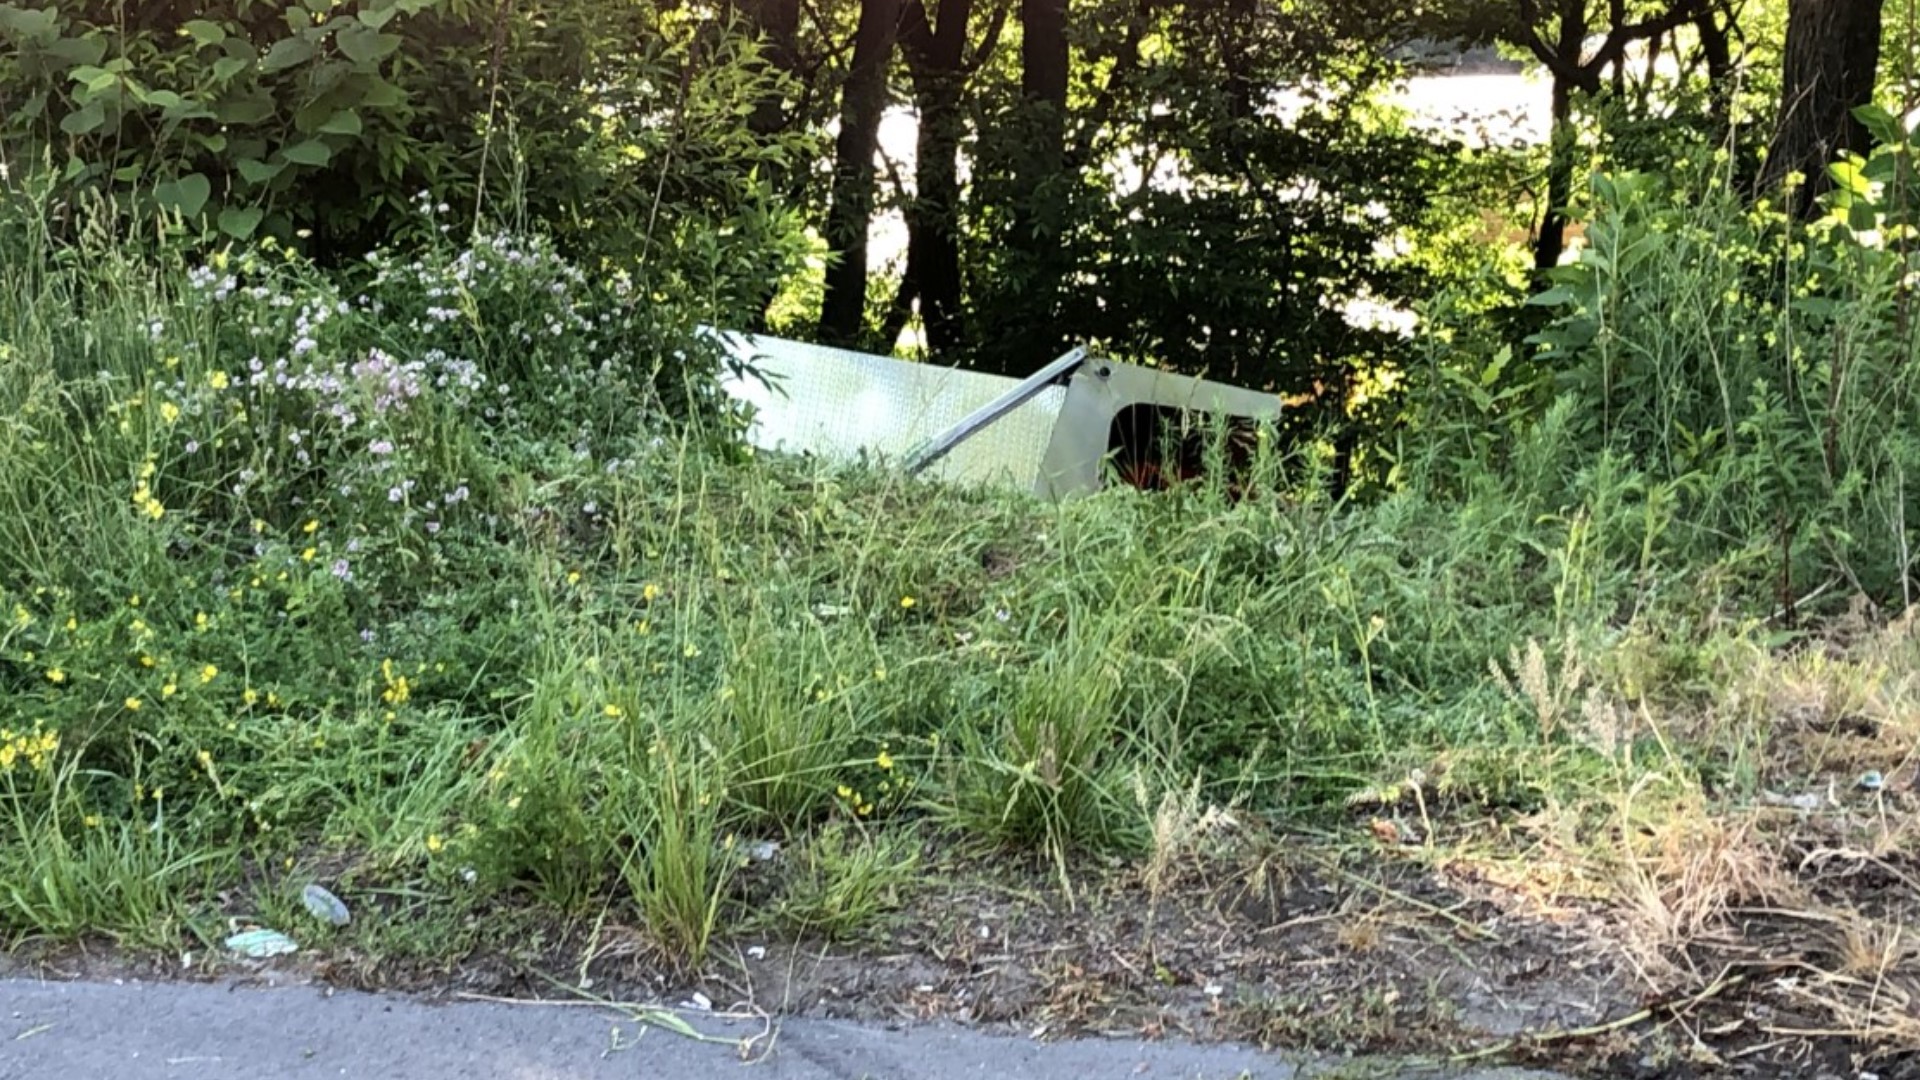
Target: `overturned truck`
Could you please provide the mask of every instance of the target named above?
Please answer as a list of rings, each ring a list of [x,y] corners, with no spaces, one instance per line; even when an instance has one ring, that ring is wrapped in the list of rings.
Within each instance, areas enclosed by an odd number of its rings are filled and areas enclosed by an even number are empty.
[[[1226,432],[1230,446],[1247,447],[1259,425],[1278,421],[1282,406],[1279,396],[1092,356],[1086,349],[1074,349],[1023,380],[730,330],[711,332],[730,359],[721,382],[727,395],[752,410],[747,439],[758,448],[846,461],[863,458],[896,464],[906,471],[955,483],[1005,485],[1053,499],[1098,490],[1113,476],[1138,488],[1157,489],[1203,471],[1200,446],[1209,432]]]

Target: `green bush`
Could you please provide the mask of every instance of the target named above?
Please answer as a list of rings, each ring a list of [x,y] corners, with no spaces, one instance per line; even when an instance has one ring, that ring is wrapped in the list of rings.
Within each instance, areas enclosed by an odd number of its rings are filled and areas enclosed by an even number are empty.
[[[344,6],[312,0],[284,8],[251,0],[141,4],[135,12],[109,0],[54,4],[0,3],[0,100],[10,104],[0,124],[11,188],[49,204],[61,228],[77,228],[83,193],[105,194],[143,219],[153,207],[176,211],[192,229],[243,239],[273,235],[334,266],[424,229],[411,201],[422,189],[456,209],[463,233],[504,212],[541,225],[574,254],[659,265],[658,252],[705,248],[679,269],[697,274],[710,295],[742,275],[756,304],[768,287],[767,266],[735,263],[711,242],[723,228],[754,235],[773,250],[786,226],[759,175],[810,148],[803,136],[760,136],[732,120],[778,85],[744,38],[727,27],[651,6],[570,0],[505,9],[468,0],[365,0]]]

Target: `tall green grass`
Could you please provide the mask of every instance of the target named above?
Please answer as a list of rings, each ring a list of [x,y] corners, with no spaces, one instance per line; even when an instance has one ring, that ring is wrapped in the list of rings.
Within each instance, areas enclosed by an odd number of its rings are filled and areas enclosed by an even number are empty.
[[[1781,490],[1736,495],[1761,479],[1681,441],[1707,397],[1656,397],[1652,417],[1591,416],[1593,398],[1570,392],[1538,410],[1434,401],[1403,484],[1365,503],[1333,504],[1305,484],[1235,504],[1213,489],[1152,496],[1123,489],[1055,505],[1016,494],[941,488],[880,472],[722,450],[660,410],[659,361],[593,329],[607,300],[548,250],[510,237],[425,252],[402,276],[331,281],[281,251],[231,252],[208,263],[101,232],[63,249],[16,225],[0,239],[0,728],[60,733],[59,751],[41,769],[17,759],[0,776],[0,882],[0,934],[212,935],[226,917],[217,890],[252,881],[259,918],[299,910],[265,882],[320,865],[343,896],[404,894],[444,909],[526,906],[570,916],[617,906],[690,961],[745,912],[734,880],[756,845],[775,840],[803,854],[781,910],[798,926],[857,932],[837,906],[877,919],[905,881],[912,835],[925,830],[1050,866],[1069,884],[1086,853],[1140,853],[1152,842],[1151,795],[1176,790],[1281,815],[1322,813],[1372,781],[1446,759],[1446,798],[1526,804],[1552,789],[1578,748],[1504,693],[1488,668],[1532,640],[1606,660],[1598,677],[1683,692],[1706,633],[1745,633],[1739,613],[1769,606],[1750,590]],[[1679,311],[1729,282],[1687,269],[1697,250],[1621,220],[1595,242],[1621,279],[1597,319],[1654,302],[1643,276]],[[1605,340],[1666,380],[1733,331],[1719,322],[1668,338],[1623,315]],[[1731,460],[1754,470],[1783,438],[1802,453],[1820,424],[1756,433]],[[333,372],[340,386],[280,385],[272,363],[289,356]],[[517,291],[458,271],[514,250]],[[398,367],[425,364],[403,407],[382,400]],[[1884,517],[1895,504],[1860,493],[1844,504]],[[1865,414],[1847,413],[1841,444],[1860,447]],[[1504,432],[1495,447],[1460,431],[1478,423]],[[1819,512],[1829,537],[1862,520]],[[544,346],[524,328],[561,326]]]

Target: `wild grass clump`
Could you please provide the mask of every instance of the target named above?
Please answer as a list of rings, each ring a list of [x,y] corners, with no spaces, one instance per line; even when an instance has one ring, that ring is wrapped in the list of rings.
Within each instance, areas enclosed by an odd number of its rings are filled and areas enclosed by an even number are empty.
[[[69,250],[13,230],[0,277],[0,876],[0,933],[71,938],[102,930],[145,944],[214,933],[226,919],[280,912],[288,876],[326,865],[340,890],[398,891],[435,910],[624,914],[690,963],[741,918],[845,937],[872,925],[913,886],[918,836],[1048,865],[1069,888],[1090,855],[1143,859],[1157,891],[1213,820],[1200,807],[1233,806],[1236,814],[1322,815],[1378,781],[1419,775],[1423,801],[1573,813],[1580,831],[1642,782],[1761,784],[1766,730],[1745,711],[1679,739],[1647,704],[1704,701],[1726,687],[1728,658],[1767,650],[1772,596],[1747,593],[1768,535],[1707,555],[1703,523],[1700,468],[1646,467],[1632,438],[1593,447],[1593,419],[1574,395],[1515,419],[1494,454],[1434,413],[1399,486],[1342,504],[1303,486],[1237,502],[1216,488],[1041,503],[1019,494],[934,487],[879,471],[746,453],[725,438],[733,418],[667,357],[688,348],[621,278],[590,275],[538,241],[506,233],[373,256],[351,272],[327,274],[272,246],[134,260],[102,231]],[[1627,877],[1683,937],[1724,909],[1679,907],[1670,884],[1727,870],[1640,862]],[[778,896],[748,912],[739,883],[751,850],[786,850]],[[1849,569],[1880,548],[1839,544],[1840,504],[1823,498],[1817,519]],[[242,882],[270,882],[251,914],[216,899]],[[1779,672],[1745,700],[1794,692]]]

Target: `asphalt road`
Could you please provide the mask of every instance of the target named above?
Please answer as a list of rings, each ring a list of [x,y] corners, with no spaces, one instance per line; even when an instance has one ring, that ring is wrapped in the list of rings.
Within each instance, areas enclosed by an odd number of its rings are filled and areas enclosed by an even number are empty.
[[[1051,1043],[991,1036],[945,1026],[893,1029],[819,1020],[786,1020],[753,1048],[758,1061],[742,1062],[738,1040],[762,1032],[764,1026],[691,1015],[700,1033],[728,1042],[708,1042],[637,1021],[632,1014],[599,1009],[461,1001],[445,1004],[302,987],[274,989],[167,983],[66,983],[0,979],[0,1080],[266,1080],[351,1077],[357,1080],[663,1080],[912,1080],[1104,1078],[1119,1080],[1307,1080],[1426,1080],[1442,1076],[1468,1080],[1550,1080],[1546,1074],[1508,1070],[1447,1073],[1374,1060],[1308,1061],[1236,1047],[1103,1040]]]

